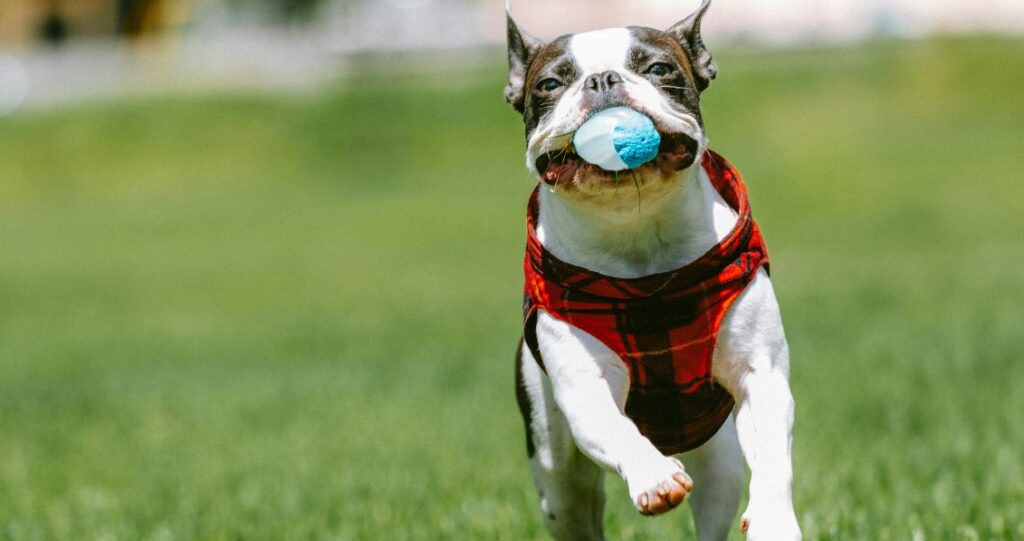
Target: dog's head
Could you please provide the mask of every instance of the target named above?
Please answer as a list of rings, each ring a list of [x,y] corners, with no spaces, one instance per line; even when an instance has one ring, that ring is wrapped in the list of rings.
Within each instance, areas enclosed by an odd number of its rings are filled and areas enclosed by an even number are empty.
[[[592,197],[608,190],[624,179],[642,184],[679,182],[680,171],[690,168],[703,150],[706,142],[700,108],[700,96],[716,75],[716,67],[701,38],[700,26],[711,0],[704,0],[697,11],[665,31],[641,27],[619,28],[562,36],[546,44],[520,29],[511,16],[507,16],[508,32],[509,82],[505,92],[506,99],[525,119],[528,168],[546,183],[578,197]],[[572,150],[572,133],[594,113],[613,106],[627,106],[645,114],[653,120],[662,140],[657,159],[636,170],[618,175],[604,171],[581,160]]]

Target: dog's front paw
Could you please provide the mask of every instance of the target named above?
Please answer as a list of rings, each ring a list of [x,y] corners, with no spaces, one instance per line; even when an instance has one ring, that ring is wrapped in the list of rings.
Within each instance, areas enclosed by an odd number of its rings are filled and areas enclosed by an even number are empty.
[[[755,506],[752,502],[747,508],[742,517],[740,526],[741,532],[745,533],[747,541],[801,541],[802,535],[792,508],[784,506]]]
[[[692,479],[687,475],[681,462],[671,457],[661,457],[661,459],[646,464],[637,471],[631,472],[626,479],[631,498],[640,513],[647,516],[658,515],[669,511],[681,504],[693,489]]]

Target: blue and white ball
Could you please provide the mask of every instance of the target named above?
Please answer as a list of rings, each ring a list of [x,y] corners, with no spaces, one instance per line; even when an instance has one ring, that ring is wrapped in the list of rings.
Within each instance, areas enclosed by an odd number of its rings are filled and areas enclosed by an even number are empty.
[[[573,143],[577,154],[585,161],[607,171],[614,172],[635,169],[654,159],[658,154],[661,138],[652,120],[647,116],[635,110],[625,107],[613,107],[598,112],[585,122],[575,133]]]

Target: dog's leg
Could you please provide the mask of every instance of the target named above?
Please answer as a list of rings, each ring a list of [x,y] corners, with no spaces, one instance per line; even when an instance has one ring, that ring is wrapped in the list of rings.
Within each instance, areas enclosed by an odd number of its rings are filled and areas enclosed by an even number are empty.
[[[720,332],[714,367],[716,379],[730,391],[736,400],[736,426],[740,444],[751,472],[748,506],[741,521],[741,528],[750,539],[794,540],[802,538],[792,504],[792,472],[791,449],[794,403],[788,382],[789,356],[777,302],[767,274],[762,269],[727,314]]]
[[[566,420],[555,404],[550,383],[543,374],[527,347],[521,345],[517,366],[517,397],[527,430],[527,447],[533,479],[538,492],[544,523],[554,539],[569,541],[603,541],[603,511],[605,500],[603,485],[604,472],[576,448]]]
[[[713,438],[699,448],[682,455],[697,488],[690,497],[689,504],[693,513],[698,541],[721,541],[727,539],[735,519],[746,478],[742,452],[738,439],[734,420],[730,417]]]
[[[603,468],[618,473],[626,481],[633,503],[641,513],[651,515],[667,512],[680,504],[693,488],[692,481],[677,458],[663,456],[623,412],[630,382],[627,368],[614,353],[598,340],[570,325],[541,312],[537,316],[536,333],[555,403],[564,416],[573,440],[580,451]]]

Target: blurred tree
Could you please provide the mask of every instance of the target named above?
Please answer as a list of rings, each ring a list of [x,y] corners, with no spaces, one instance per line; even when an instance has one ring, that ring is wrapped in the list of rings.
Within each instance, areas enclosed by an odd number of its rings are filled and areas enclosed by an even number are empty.
[[[276,9],[285,17],[291,20],[300,19],[305,19],[307,20],[313,16],[324,2],[324,0],[264,0],[275,4]]]
[[[146,32],[151,30],[159,24],[164,6],[162,0],[119,0],[117,4],[117,26],[118,32],[131,38],[137,38]]]
[[[271,16],[289,22],[307,22],[315,17],[321,8],[332,0],[256,0],[269,11]],[[253,4],[252,0],[229,0],[232,6],[238,8],[249,8]],[[344,0],[350,2],[355,0]]]
[[[48,44],[55,46],[60,45],[65,41],[69,33],[69,27],[63,15],[61,14],[58,3],[54,0],[50,0],[47,6],[47,12],[38,28],[38,34],[41,39]]]

